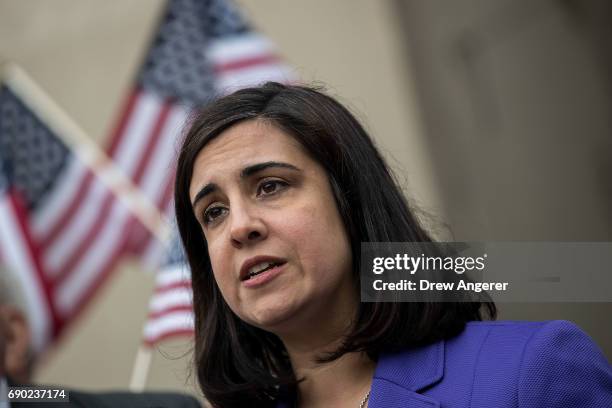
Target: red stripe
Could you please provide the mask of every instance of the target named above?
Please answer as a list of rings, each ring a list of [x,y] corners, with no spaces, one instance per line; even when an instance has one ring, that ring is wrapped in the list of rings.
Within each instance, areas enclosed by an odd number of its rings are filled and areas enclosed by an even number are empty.
[[[125,129],[133,112],[137,100],[138,100],[142,93],[140,89],[136,88],[133,91],[124,102],[115,127],[110,137],[110,141],[106,151],[110,157],[114,157],[117,148],[125,133]]]
[[[40,282],[51,319],[52,338],[57,337],[61,324],[53,299],[53,288],[45,276],[41,261],[41,256],[39,248],[35,245],[32,237],[29,231],[26,211],[24,206],[22,205],[22,201],[12,189],[8,194],[8,198],[16,216],[24,242],[25,243],[32,262],[36,268],[35,272],[38,276],[38,281]]]
[[[165,286],[156,287],[154,292],[157,294],[167,291],[173,290],[174,289],[183,288],[191,290],[192,289],[191,282],[189,279],[185,280],[164,285]]]
[[[218,73],[242,69],[258,65],[263,65],[267,64],[278,63],[279,59],[276,55],[270,54],[263,55],[247,58],[243,58],[224,63],[216,64],[213,69]]]
[[[74,272],[74,268],[78,263],[87,253],[90,247],[96,240],[99,234],[104,227],[104,224],[112,221],[109,217],[114,203],[120,205],[117,198],[110,192],[107,192],[99,212],[96,216],[95,222],[90,226],[88,231],[82,235],[77,246],[72,250],[71,254],[58,269],[53,275],[56,283],[58,285]]]
[[[134,248],[136,245],[136,243],[143,239],[148,239],[147,234],[149,234],[143,224],[133,216],[129,216],[123,227],[124,234],[130,238],[127,241],[126,247],[124,249],[124,254],[135,254]]]
[[[140,237],[139,239],[135,239],[130,248],[130,253],[136,256],[142,256],[149,245],[153,245],[153,241],[158,240],[140,224],[138,227],[139,229]],[[160,246],[160,250],[164,250],[161,248]]]
[[[154,242],[158,243],[157,238],[153,236],[150,232],[143,227],[142,224],[136,224],[134,236],[138,233],[137,238],[134,238],[130,244],[130,254],[134,256],[139,257],[143,256],[149,245],[154,245]],[[165,251],[163,245],[158,244],[158,251]],[[163,255],[159,260],[160,262],[164,259]]]
[[[140,248],[142,247],[153,239],[156,239],[148,229],[138,220],[135,217],[131,216],[124,224],[123,229],[125,235],[129,236],[124,253],[134,256],[138,256],[142,255]]]
[[[145,339],[144,344],[150,347],[152,347],[154,344],[172,337],[194,337],[194,329],[176,329],[178,330],[169,331],[155,337],[151,339]]]
[[[43,250],[49,246],[57,237],[66,225],[72,218],[77,211],[78,207],[82,204],[82,200],[89,192],[93,184],[93,175],[91,171],[85,169],[85,173],[81,178],[79,186],[76,191],[69,204],[63,208],[61,215],[53,220],[48,220],[48,222],[54,222],[53,227],[44,235],[40,239],[40,246]]]
[[[193,308],[191,304],[189,305],[178,305],[166,308],[162,310],[155,312],[151,312],[148,316],[148,320],[153,320],[172,313],[179,312],[186,312],[193,315]]]
[[[162,130],[172,106],[168,101],[165,101],[162,106],[158,115],[154,126],[150,135],[144,151],[140,154],[140,161],[132,177],[135,184],[139,184],[146,168],[152,157],[152,153],[159,141],[162,131]]]

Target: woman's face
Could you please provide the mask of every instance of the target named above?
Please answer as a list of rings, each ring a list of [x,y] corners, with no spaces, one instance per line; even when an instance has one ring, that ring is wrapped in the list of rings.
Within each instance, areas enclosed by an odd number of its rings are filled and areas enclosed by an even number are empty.
[[[358,300],[356,290],[351,278],[352,258],[348,237],[340,217],[325,170],[307,155],[297,141],[274,126],[256,119],[237,124],[223,132],[203,149],[196,158],[189,192],[194,211],[206,238],[215,280],[229,307],[245,322],[278,334],[339,323],[351,318]]]

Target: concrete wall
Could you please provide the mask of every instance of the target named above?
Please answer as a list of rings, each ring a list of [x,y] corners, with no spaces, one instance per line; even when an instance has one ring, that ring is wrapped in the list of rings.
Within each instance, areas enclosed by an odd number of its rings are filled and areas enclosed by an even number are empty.
[[[612,141],[612,93],[609,86],[608,50],[595,40],[611,16],[594,19],[581,9],[589,9],[598,1],[514,0],[396,0],[397,14],[403,28],[424,119],[424,126],[446,217],[456,240],[495,241],[610,241],[612,237]],[[612,303],[550,303],[546,304],[499,304],[500,318],[537,320],[564,319],[575,321],[595,339],[608,355],[612,357]],[[582,271],[577,267],[575,279],[580,281]]]

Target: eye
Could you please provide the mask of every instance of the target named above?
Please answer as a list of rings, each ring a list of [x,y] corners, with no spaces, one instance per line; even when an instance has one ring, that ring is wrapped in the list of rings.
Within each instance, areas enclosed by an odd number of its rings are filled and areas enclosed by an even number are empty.
[[[265,196],[272,195],[282,190],[288,186],[286,182],[279,180],[274,179],[272,180],[265,180],[258,186],[257,191],[257,196]]]
[[[221,217],[226,213],[228,209],[222,206],[218,205],[214,205],[208,207],[203,214],[203,223],[207,225],[212,223]]]

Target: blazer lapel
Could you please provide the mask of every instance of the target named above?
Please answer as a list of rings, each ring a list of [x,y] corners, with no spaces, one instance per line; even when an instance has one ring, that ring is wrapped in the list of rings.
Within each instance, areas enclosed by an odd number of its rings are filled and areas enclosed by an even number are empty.
[[[439,402],[418,392],[440,381],[444,374],[444,360],[445,344],[443,340],[433,344],[396,353],[384,354],[380,356],[374,375],[370,397],[368,404],[369,408],[394,408],[398,407],[425,408],[432,408],[440,406]]]

